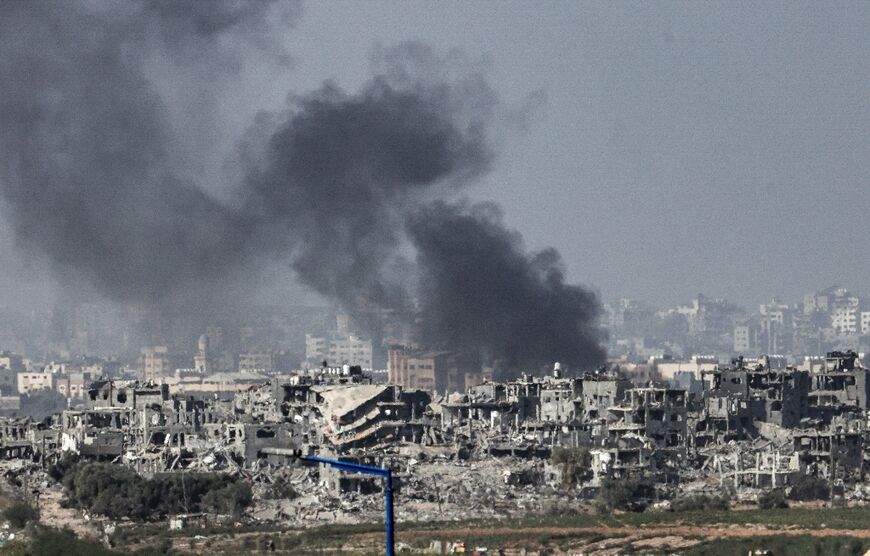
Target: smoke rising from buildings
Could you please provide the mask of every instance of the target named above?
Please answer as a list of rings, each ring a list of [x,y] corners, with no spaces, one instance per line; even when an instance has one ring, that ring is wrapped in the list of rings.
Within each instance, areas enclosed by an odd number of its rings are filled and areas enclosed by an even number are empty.
[[[244,151],[235,157],[244,177],[228,186],[232,199],[217,200],[212,184],[200,183],[188,168],[209,155],[209,142],[188,136],[190,127],[202,134],[222,129],[214,80],[233,76],[247,48],[265,53],[286,66],[290,58],[270,31],[275,20],[288,25],[300,14],[297,3],[221,1],[202,11],[197,3],[147,0],[122,4],[8,2],[0,5],[0,193],[21,246],[44,254],[62,281],[82,280],[120,302],[178,303],[224,301],[266,261],[285,261],[302,284],[349,309],[406,309],[417,298],[422,344],[467,351],[508,366],[537,365],[558,359],[570,365],[592,365],[602,361],[595,295],[564,283],[558,253],[526,254],[516,233],[507,231],[490,209],[445,203],[487,170],[493,159],[490,131],[498,101],[480,72],[458,68],[456,52],[442,58],[422,44],[410,43],[378,51],[376,76],[357,93],[348,93],[328,81],[317,91],[293,97],[286,113],[260,115],[252,125]]]
[[[385,75],[378,76],[357,94],[349,95],[331,85],[300,99],[268,141],[262,162],[251,172],[247,185],[252,197],[246,211],[264,222],[284,221],[294,241],[293,266],[301,282],[350,307],[359,306],[400,308],[409,305],[408,270],[400,251],[405,215],[428,195],[451,184],[464,184],[487,169],[491,158],[484,132],[486,122],[476,116],[463,123],[460,116],[470,102],[481,102],[480,96],[490,97],[490,91],[485,87],[475,93],[463,84],[415,82],[412,87],[402,87]]]
[[[524,251],[521,237],[503,226],[499,208],[491,204],[466,205],[435,202],[419,209],[409,219],[409,233],[416,248],[420,272],[420,297],[426,317],[422,324],[424,337],[439,345],[449,346],[464,353],[479,354],[482,359],[507,369],[532,368],[554,358],[580,368],[599,364],[606,356],[600,343],[603,339],[601,331],[595,324],[599,309],[596,297],[580,287],[564,284],[564,271],[560,255],[553,248],[530,254]]]

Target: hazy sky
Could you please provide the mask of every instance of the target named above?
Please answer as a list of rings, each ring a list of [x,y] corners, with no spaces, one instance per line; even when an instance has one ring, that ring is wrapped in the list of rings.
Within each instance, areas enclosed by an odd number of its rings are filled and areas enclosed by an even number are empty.
[[[296,61],[288,68],[252,64],[224,108],[237,112],[240,129],[256,110],[280,108],[289,93],[306,93],[330,78],[346,89],[355,91],[370,75],[370,56],[377,44],[389,46],[405,40],[421,40],[442,51],[457,48],[482,65],[506,109],[517,108],[541,90],[546,100],[531,111],[526,131],[507,127],[500,133],[494,170],[468,193],[475,199],[496,201],[503,205],[507,222],[524,234],[529,248],[557,247],[565,258],[570,280],[595,287],[605,300],[620,296],[638,297],[663,306],[686,300],[700,292],[752,305],[775,295],[794,301],[805,292],[835,283],[870,293],[870,250],[863,234],[870,200],[870,96],[870,3],[848,3],[508,2],[307,2],[301,19],[286,32],[286,47]],[[21,279],[19,275],[0,272],[0,287]],[[8,238],[0,237],[0,256],[12,251]],[[28,262],[26,275],[39,275],[39,266]],[[6,260],[6,265],[20,270],[22,263]]]
[[[870,253],[864,232],[870,199],[870,32],[870,4],[854,2],[839,3],[517,2],[312,2],[287,41],[298,62],[287,80],[290,88],[309,89],[328,76],[350,89],[367,77],[371,45],[418,38],[442,49],[460,47],[470,56],[488,59],[490,80],[505,102],[517,104],[536,89],[546,91],[546,105],[532,116],[528,132],[505,135],[494,170],[471,195],[503,203],[508,222],[522,232],[531,248],[553,245],[563,253],[572,279],[597,287],[604,298],[635,296],[665,305],[703,292],[753,304],[774,295],[796,300],[802,293],[834,283],[870,292]]]

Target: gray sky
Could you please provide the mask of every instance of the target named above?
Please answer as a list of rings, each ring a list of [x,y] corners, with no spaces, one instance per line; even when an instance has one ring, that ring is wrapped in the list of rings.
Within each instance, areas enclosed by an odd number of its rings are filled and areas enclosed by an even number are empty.
[[[370,76],[370,55],[376,45],[390,46],[405,40],[422,40],[442,51],[457,48],[487,68],[487,76],[507,108],[521,106],[536,90],[545,92],[546,102],[532,111],[527,130],[501,128],[494,170],[469,192],[475,200],[493,200],[504,206],[506,221],[524,235],[529,248],[557,247],[565,257],[570,280],[596,287],[605,299],[631,295],[663,306],[683,301],[700,292],[751,305],[776,295],[795,301],[805,292],[835,283],[870,293],[870,254],[862,233],[870,201],[870,96],[870,3],[835,3],[521,2],[329,2],[307,2],[301,19],[286,34],[286,47],[296,61],[288,68],[252,60],[222,107],[237,115],[218,142],[232,143],[257,110],[282,108],[288,93],[307,93],[329,78],[353,92]],[[0,222],[0,252],[7,272],[0,272],[0,287],[21,286],[46,274],[38,262],[16,260],[4,223]]]
[[[789,299],[835,282],[869,292],[870,256],[863,232],[870,196],[870,95],[870,6],[866,3],[747,3],[607,2],[312,2],[286,41],[297,63],[286,79],[287,86],[301,92],[330,77],[351,90],[367,77],[371,46],[418,38],[441,49],[462,48],[468,56],[488,60],[490,81],[507,104],[518,104],[538,88],[546,91],[546,106],[536,112],[526,133],[506,133],[493,172],[471,193],[475,198],[496,200],[504,206],[507,221],[523,233],[530,247],[556,246],[565,257],[571,279],[597,287],[605,299],[626,294],[667,305],[702,292],[752,304],[777,294]],[[268,102],[279,102],[286,91],[274,87]]]

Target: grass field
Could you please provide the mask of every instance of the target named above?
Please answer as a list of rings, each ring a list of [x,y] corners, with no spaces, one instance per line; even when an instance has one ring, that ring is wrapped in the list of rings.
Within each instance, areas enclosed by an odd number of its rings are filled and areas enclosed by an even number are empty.
[[[864,554],[870,547],[870,512],[869,508],[797,508],[770,510],[751,509],[716,512],[659,512],[606,515],[585,514],[535,517],[513,520],[485,520],[462,522],[398,523],[396,541],[420,553],[435,541],[450,542],[461,540],[469,547],[485,546],[495,555],[500,548],[510,555],[526,550],[528,554],[655,554],[676,553],[690,555],[746,554],[751,550],[764,549],[775,555]],[[269,527],[250,527],[168,532],[164,524],[137,527],[115,536],[118,554],[149,548],[149,553],[238,554],[253,554],[273,550],[277,554],[329,554],[362,555],[383,553],[383,524],[332,526],[300,530]],[[0,548],[0,554],[35,554],[39,551],[13,552]]]

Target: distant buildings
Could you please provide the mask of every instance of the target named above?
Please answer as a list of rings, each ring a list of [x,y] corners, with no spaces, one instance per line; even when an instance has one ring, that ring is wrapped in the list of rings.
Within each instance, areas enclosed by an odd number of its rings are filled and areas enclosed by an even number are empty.
[[[154,346],[142,349],[143,361],[143,376],[145,381],[159,383],[163,377],[170,375],[173,371],[170,364],[169,351],[167,346]]]
[[[209,338],[205,333],[199,337],[197,344],[197,352],[194,358],[194,369],[197,373],[204,374],[208,374],[212,372],[212,365],[209,352]]]
[[[650,364],[653,365],[659,377],[663,380],[671,380],[681,373],[692,373],[696,378],[700,379],[703,372],[715,369],[719,364],[719,360],[714,356],[700,356],[696,355],[691,357],[689,361],[676,361],[671,359],[655,358],[650,358]]]
[[[7,370],[15,372],[19,372],[25,369],[22,356],[8,351],[0,351],[0,370]]]
[[[274,358],[272,352],[264,351],[253,351],[239,354],[239,359],[238,370],[242,373],[253,373],[257,372],[264,373],[269,373],[273,372],[274,366]]]
[[[325,337],[306,334],[305,360],[312,365],[320,365],[322,361],[327,361],[329,365],[358,365],[365,369],[372,369],[373,348],[371,340],[361,338],[355,335]]]
[[[441,392],[462,392],[467,388],[481,383],[486,378],[484,372],[466,364],[457,354],[447,351],[420,351],[399,347],[388,350],[388,382],[412,389],[420,389]]]
[[[870,298],[864,298],[842,287],[832,287],[805,295],[799,303],[785,303],[776,299],[758,306],[758,311],[746,311],[722,299],[715,299],[700,295],[687,304],[655,312],[637,301],[622,299],[605,305],[605,322],[610,326],[609,355],[641,363],[650,357],[660,354],[686,359],[692,354],[703,353],[713,354],[723,361],[737,355],[752,355],[764,352],[784,354],[799,363],[804,356],[839,349],[849,349],[859,352],[870,352]]]
[[[21,372],[17,374],[17,389],[19,394],[29,394],[36,391],[43,390],[52,390],[54,387],[54,374],[49,372]]]
[[[26,395],[45,390],[51,390],[70,400],[78,399],[84,396],[88,386],[91,382],[102,377],[110,378],[116,376],[120,367],[114,362],[98,360],[91,358],[60,362],[50,362],[38,370],[17,372],[16,377],[16,384],[14,389],[4,390],[0,386],[0,392]]]

